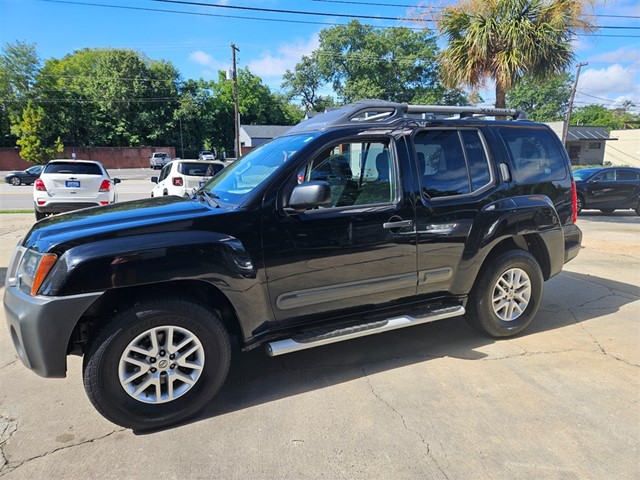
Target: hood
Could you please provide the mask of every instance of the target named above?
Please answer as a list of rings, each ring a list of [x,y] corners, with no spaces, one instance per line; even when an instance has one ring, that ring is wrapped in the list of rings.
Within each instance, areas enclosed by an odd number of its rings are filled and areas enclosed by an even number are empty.
[[[23,246],[44,252],[63,246],[67,247],[91,241],[109,238],[119,238],[149,233],[175,232],[193,228],[193,223],[204,216],[229,214],[229,211],[219,208],[212,208],[196,201],[173,196],[167,196],[113,204],[108,206],[89,208],[49,217],[38,222],[33,226],[22,242]]]

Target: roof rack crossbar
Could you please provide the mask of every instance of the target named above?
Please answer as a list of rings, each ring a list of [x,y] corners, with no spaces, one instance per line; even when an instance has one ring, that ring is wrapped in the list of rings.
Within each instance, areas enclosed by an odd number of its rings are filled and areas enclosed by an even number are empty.
[[[458,114],[462,116],[469,116],[469,114],[475,114],[485,116],[505,116],[512,117],[516,120],[522,120],[526,119],[526,115],[523,110],[502,108],[486,107],[456,106],[424,105],[407,105],[406,113],[424,113],[447,114]]]

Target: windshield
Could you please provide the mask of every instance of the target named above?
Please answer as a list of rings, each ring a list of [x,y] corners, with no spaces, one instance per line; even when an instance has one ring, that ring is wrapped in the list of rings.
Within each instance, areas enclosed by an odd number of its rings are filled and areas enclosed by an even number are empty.
[[[590,169],[580,169],[582,170],[577,170],[573,171],[573,174],[574,180],[579,180],[581,181],[586,179],[592,175],[593,175],[596,170]]]
[[[282,167],[300,150],[318,135],[317,132],[279,137],[253,150],[224,169],[200,189],[214,195],[216,199],[224,203],[235,204],[241,204],[249,195]]]

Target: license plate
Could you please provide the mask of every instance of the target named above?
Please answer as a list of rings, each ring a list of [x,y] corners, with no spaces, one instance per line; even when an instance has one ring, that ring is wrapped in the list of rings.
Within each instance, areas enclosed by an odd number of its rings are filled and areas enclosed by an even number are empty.
[[[66,181],[65,182],[65,186],[68,188],[80,188],[81,184],[80,185],[80,181],[72,181],[68,180]]]

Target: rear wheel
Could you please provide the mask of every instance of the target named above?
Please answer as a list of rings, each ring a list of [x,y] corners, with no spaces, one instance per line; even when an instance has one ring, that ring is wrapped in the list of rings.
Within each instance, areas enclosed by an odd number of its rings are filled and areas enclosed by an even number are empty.
[[[580,213],[583,209],[585,205],[583,196],[579,194],[577,196],[577,213]]]
[[[477,279],[469,298],[466,318],[471,325],[482,332],[494,337],[508,337],[518,334],[528,326],[536,315],[542,299],[543,289],[543,278],[541,270],[535,258],[529,253],[523,250],[511,250],[497,256],[486,263]]]
[[[40,220],[46,218],[47,215],[44,213],[40,212],[36,210],[35,211],[35,217],[38,222]]]
[[[635,213],[640,216],[640,200],[635,209]]]
[[[118,314],[98,332],[84,359],[84,386],[90,401],[101,414],[114,423],[133,429],[155,429],[165,427],[184,420],[203,408],[216,394],[225,380],[229,367],[231,354],[229,336],[220,318],[204,307],[187,299],[168,299],[141,303]]]

